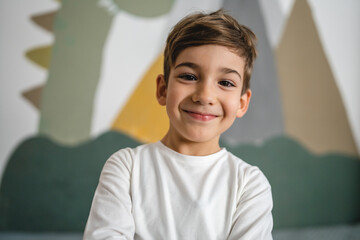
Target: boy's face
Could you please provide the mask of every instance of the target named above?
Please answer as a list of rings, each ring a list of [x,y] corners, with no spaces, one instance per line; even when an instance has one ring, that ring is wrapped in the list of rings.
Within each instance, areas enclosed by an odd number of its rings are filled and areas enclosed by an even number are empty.
[[[157,82],[157,97],[160,104],[165,105],[170,121],[170,128],[168,133],[172,139],[176,139],[189,142],[205,143],[218,144],[220,134],[229,128],[237,117],[241,117],[246,113],[252,92],[249,89],[245,94],[241,95],[244,72],[244,59],[223,46],[215,45],[201,45],[203,46],[190,47],[183,50],[179,55],[171,68],[167,86],[165,83],[163,75],[159,75]]]

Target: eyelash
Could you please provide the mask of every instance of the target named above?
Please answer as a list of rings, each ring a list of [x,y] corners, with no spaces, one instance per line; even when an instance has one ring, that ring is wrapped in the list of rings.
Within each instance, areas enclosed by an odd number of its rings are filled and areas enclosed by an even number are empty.
[[[191,74],[182,74],[178,76],[180,77],[179,78],[183,79],[187,81],[196,81],[198,79],[195,75]],[[223,86],[224,87],[235,87],[235,84],[230,81],[226,80],[221,80],[220,82],[219,80],[219,85]]]
[[[197,77],[195,75],[191,74],[182,74],[178,77],[180,78],[188,81],[193,81],[197,80]]]
[[[225,80],[221,80],[223,81],[219,81],[219,83],[221,86],[228,87],[235,87],[235,83],[234,85],[231,81]]]

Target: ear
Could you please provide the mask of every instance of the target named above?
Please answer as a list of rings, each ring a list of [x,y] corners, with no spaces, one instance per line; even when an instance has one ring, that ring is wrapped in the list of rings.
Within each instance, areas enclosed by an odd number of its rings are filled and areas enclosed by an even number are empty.
[[[156,90],[156,94],[157,100],[160,105],[164,106],[166,105],[166,101],[167,87],[163,74],[159,74],[156,80],[157,87]]]
[[[244,116],[248,109],[250,101],[252,94],[251,90],[249,89],[241,96],[240,101],[240,105],[236,115],[236,117],[240,118]]]

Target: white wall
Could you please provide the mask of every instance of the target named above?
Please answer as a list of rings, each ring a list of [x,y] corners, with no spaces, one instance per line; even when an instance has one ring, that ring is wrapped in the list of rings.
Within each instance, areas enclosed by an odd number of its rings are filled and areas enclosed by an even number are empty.
[[[25,58],[25,51],[35,47],[49,45],[54,41],[52,34],[40,28],[29,20],[31,16],[55,10],[60,6],[57,1],[49,0],[2,0],[0,4],[0,105],[0,178],[6,163],[11,153],[23,139],[37,134],[39,116],[38,111],[20,96],[22,92],[45,82],[47,77],[47,71],[37,66]],[[326,54],[343,98],[359,152],[360,150],[360,96],[358,92],[360,88],[360,45],[360,29],[357,25],[360,21],[360,1],[354,0],[333,1],[319,0],[309,0]],[[291,10],[294,0],[273,0],[280,8],[283,15],[280,20],[285,21]],[[280,37],[272,37],[272,44],[276,47],[276,42]],[[276,34],[281,34],[281,26],[279,30]],[[261,0],[263,6],[266,0]],[[282,24],[279,20],[276,24]],[[123,95],[129,95],[125,91]]]
[[[22,0],[6,0],[0,2],[0,88],[0,178],[6,163],[10,155],[23,139],[37,134],[39,116],[38,111],[21,96],[22,92],[45,82],[47,77],[47,71],[35,65],[25,58],[25,52],[35,47],[53,44],[53,35],[37,26],[29,20],[32,15],[39,14],[57,9],[59,5],[56,1],[42,0],[34,0],[30,1]]]

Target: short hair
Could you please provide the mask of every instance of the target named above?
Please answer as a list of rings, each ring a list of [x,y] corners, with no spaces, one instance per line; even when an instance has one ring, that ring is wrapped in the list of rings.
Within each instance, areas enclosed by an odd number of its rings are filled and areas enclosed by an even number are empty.
[[[256,45],[257,41],[256,35],[247,27],[238,23],[234,18],[224,12],[225,11],[221,9],[214,12],[208,13],[197,13],[191,14],[185,17],[176,24],[168,35],[164,52],[164,75],[165,81],[167,84],[171,67],[172,67],[181,51],[189,47],[211,44],[219,45],[227,47],[235,53],[244,58],[245,62],[242,93],[243,95],[250,86],[250,80],[254,61],[257,55]]]

